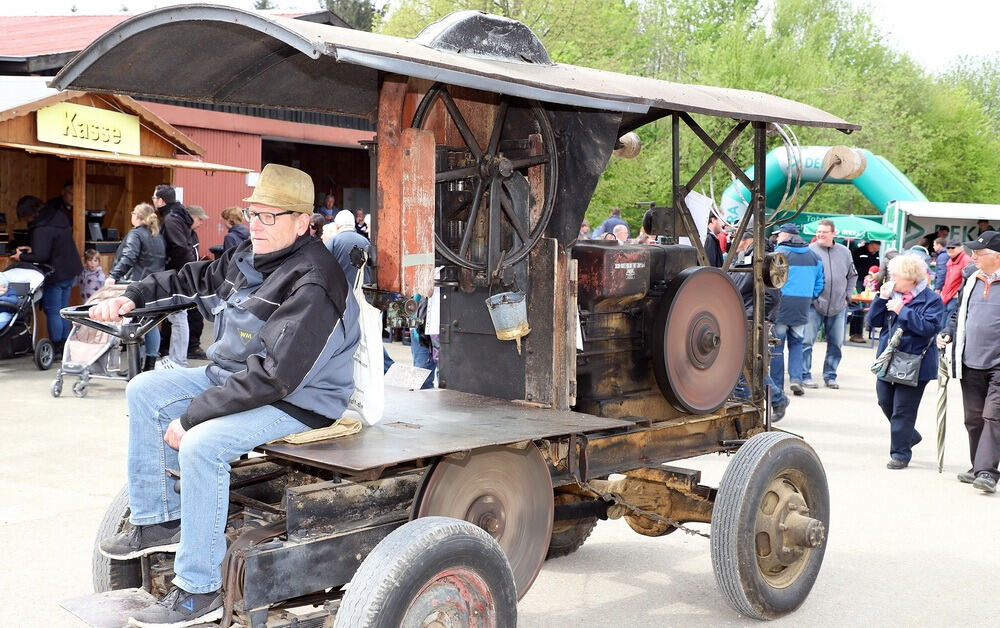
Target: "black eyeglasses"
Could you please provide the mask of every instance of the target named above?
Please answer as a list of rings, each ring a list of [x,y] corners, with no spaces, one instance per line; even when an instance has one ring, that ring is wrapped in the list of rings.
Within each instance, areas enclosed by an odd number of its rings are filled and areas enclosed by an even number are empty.
[[[242,214],[245,220],[249,223],[255,218],[259,219],[260,223],[266,226],[271,226],[275,224],[276,217],[284,215],[296,213],[292,211],[286,211],[274,213],[272,212],[258,212],[247,209],[243,209]]]

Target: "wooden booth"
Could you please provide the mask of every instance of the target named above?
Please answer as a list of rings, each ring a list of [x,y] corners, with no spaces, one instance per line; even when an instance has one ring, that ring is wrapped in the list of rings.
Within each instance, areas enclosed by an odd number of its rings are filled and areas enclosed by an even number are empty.
[[[31,194],[47,201],[60,197],[65,186],[71,186],[73,236],[79,251],[95,247],[100,253],[106,271],[121,240],[131,227],[131,209],[138,203],[149,202],[156,184],[173,183],[177,168],[192,168],[228,176],[244,176],[248,169],[200,161],[204,151],[198,144],[129,96],[53,90],[44,86],[44,77],[7,77],[19,79],[0,101],[0,255],[0,270],[7,265],[7,256],[19,245],[27,244],[27,223],[18,220],[15,209],[18,198]]]

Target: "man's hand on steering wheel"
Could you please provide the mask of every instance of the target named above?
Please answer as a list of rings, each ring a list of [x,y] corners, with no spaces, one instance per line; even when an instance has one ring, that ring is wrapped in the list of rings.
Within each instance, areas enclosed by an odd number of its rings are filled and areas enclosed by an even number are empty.
[[[117,297],[99,303],[89,309],[89,316],[91,319],[103,322],[118,322],[136,307],[136,304],[130,299],[126,297]]]

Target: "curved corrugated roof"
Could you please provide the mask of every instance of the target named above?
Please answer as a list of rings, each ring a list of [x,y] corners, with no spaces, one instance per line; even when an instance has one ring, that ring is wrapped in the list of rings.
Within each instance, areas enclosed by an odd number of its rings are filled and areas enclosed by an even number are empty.
[[[257,14],[232,8],[201,5],[185,5],[153,10],[114,27],[74,59],[54,78],[52,85],[61,89],[106,90],[141,96],[176,97],[199,101],[255,105],[373,116],[376,107],[378,70],[552,103],[644,115],[682,111],[737,119],[834,128],[849,132],[860,127],[824,111],[789,99],[752,91],[682,84],[562,64],[540,65],[524,62],[498,60],[433,49],[413,40]]]

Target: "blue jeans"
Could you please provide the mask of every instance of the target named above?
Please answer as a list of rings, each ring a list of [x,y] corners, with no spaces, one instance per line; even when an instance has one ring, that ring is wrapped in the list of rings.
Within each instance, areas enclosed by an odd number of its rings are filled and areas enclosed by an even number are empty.
[[[842,352],[841,348],[844,340],[846,320],[846,308],[831,316],[824,316],[816,312],[814,308],[809,309],[809,318],[802,344],[802,380],[811,380],[812,358],[812,349],[821,327],[825,328],[827,348],[823,366],[823,381],[835,381],[837,376],[837,369],[841,360]]]
[[[920,381],[916,387],[889,383],[877,378],[876,383],[876,392],[879,405],[890,424],[890,455],[892,459],[909,462],[912,455],[912,445],[922,437],[915,428],[919,403],[928,381]]]
[[[733,391],[733,396],[743,401],[749,401],[751,398],[751,390],[749,384],[743,375],[740,375],[738,382]],[[783,392],[778,390],[770,374],[765,377],[764,383],[771,390],[771,403],[772,407],[777,407],[788,403],[787,397],[784,398],[784,403],[778,403],[776,400],[780,391],[783,397]]]
[[[71,323],[60,316],[60,310],[68,306],[72,288],[76,281],[75,276],[64,280],[45,282],[41,302],[42,308],[46,315],[49,338],[54,343],[64,341],[68,336],[71,329]]]
[[[168,355],[171,360],[181,367],[188,367],[187,357],[190,333],[188,318],[186,309],[169,314],[166,319],[171,325],[171,331]]]
[[[789,381],[794,382],[801,382],[802,364],[802,347],[806,329],[806,324],[792,326],[781,324],[775,324],[774,333],[779,342],[777,346],[770,347],[770,375],[777,392],[772,398],[774,405],[779,406],[788,404],[788,399],[784,392],[784,378],[785,366],[784,351],[787,340],[788,354],[788,365]]]
[[[161,335],[158,326],[150,329],[144,337],[143,341],[144,345],[145,357],[150,358],[150,357],[154,358],[159,357],[159,348],[161,340]]]
[[[387,351],[383,346],[384,362],[384,373],[388,371],[390,367],[395,363],[388,355]]]
[[[421,389],[429,389],[434,387],[434,377],[436,368],[436,364],[433,359],[430,348],[421,344],[419,332],[415,329],[411,328],[410,348],[414,366],[420,368],[429,369],[430,372],[421,387]]]
[[[148,525],[181,519],[181,539],[174,565],[176,585],[188,592],[205,594],[221,588],[221,563],[227,548],[224,534],[228,515],[230,472],[230,462],[259,445],[286,435],[309,430],[307,426],[270,405],[208,420],[193,427],[183,435],[179,453],[162,440],[169,423],[183,414],[193,398],[214,385],[207,376],[205,367],[188,369],[170,369],[144,372],[129,382],[126,388],[129,417],[128,476],[131,522],[136,525]],[[182,494],[175,493],[173,480],[167,476],[165,469],[179,469],[182,477]]]

